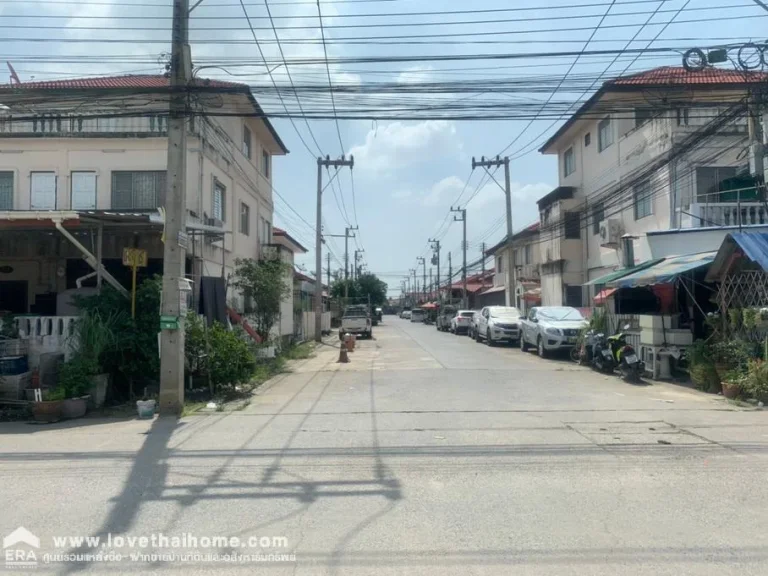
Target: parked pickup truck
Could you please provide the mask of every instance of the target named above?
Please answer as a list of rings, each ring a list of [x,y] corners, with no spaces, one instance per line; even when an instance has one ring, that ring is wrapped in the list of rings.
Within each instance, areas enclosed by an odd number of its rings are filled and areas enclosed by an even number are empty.
[[[580,331],[586,327],[588,323],[576,308],[547,306],[545,307],[534,307],[530,309],[527,318],[521,319],[521,329],[520,346],[523,351],[527,350],[529,346],[536,346],[538,355],[544,359],[549,351],[567,350],[576,345]]]
[[[348,306],[344,311],[342,318],[341,327],[339,331],[339,338],[342,339],[346,333],[355,334],[368,339],[372,338],[372,321],[367,306]]]

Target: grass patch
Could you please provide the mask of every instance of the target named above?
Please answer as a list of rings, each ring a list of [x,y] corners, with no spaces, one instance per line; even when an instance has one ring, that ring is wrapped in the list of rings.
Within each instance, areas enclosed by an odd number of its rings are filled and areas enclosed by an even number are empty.
[[[182,416],[188,416],[193,414],[197,412],[206,406],[208,402],[196,402],[186,402],[182,412]]]
[[[314,342],[306,342],[301,344],[289,347],[282,352],[281,357],[282,357],[288,360],[301,360],[310,358],[314,356]]]

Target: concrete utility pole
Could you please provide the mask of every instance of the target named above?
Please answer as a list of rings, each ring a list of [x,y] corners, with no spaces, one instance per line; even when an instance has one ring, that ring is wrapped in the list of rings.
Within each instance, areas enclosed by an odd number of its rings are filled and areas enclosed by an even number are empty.
[[[455,208],[451,207],[451,212],[457,212],[461,214],[461,218],[454,216],[454,221],[459,221],[463,223],[463,235],[462,248],[463,256],[462,277],[463,289],[462,308],[468,308],[467,287],[467,270],[466,255],[467,251],[466,228],[466,209]]]
[[[432,268],[433,267],[430,267],[429,272],[429,289],[428,291],[429,295],[429,299],[431,299],[432,295],[433,287]]]
[[[418,291],[417,285],[416,274],[416,269],[409,269],[409,273],[412,274],[413,278],[413,282],[412,286],[413,288],[412,297],[414,301],[415,304]]]
[[[424,298],[425,302],[427,298],[426,291],[426,269],[425,258],[423,257],[417,257],[417,265],[422,263],[423,269],[423,278],[422,287]]]
[[[452,292],[452,256],[450,252],[448,254],[448,265],[449,267],[447,283],[448,293],[448,297],[449,303],[453,299]]]
[[[317,162],[317,198],[316,221],[316,263],[315,308],[315,340],[320,343],[322,339],[322,224],[322,168],[332,166],[337,168],[347,166],[351,168],[354,166],[354,159],[351,155],[348,161],[343,155],[341,159],[331,160],[328,155],[326,158],[318,157]]]
[[[481,277],[482,287],[484,290],[485,286],[485,258],[486,244],[484,241],[481,245],[481,259],[482,273]]]
[[[437,265],[436,285],[438,297],[438,302],[441,303],[442,301],[442,296],[440,288],[440,252],[441,248],[440,241],[435,239],[429,239],[429,241],[432,245],[433,251],[433,255],[432,262]]]
[[[483,156],[479,162],[472,158],[472,167],[473,169],[479,166],[484,168],[504,166],[505,172],[506,219],[507,221],[507,249],[506,292],[506,302],[507,306],[516,306],[515,297],[516,277],[516,273],[513,256],[513,235],[510,178],[509,163],[509,157],[501,158],[497,156],[496,159],[492,159],[486,160]]]
[[[345,280],[349,279],[348,266],[348,241],[350,237],[354,238],[356,236],[350,232],[360,229],[356,225],[355,227],[347,227],[345,230],[345,253],[344,257],[345,269]]]
[[[361,254],[365,251],[361,249],[362,250],[355,250],[354,255],[354,279],[358,279],[360,275],[360,268],[358,264],[359,259],[361,259]]]
[[[406,298],[407,304],[410,300],[411,296],[411,294],[410,275],[408,275],[405,280],[406,284]]]
[[[159,407],[162,414],[180,414],[184,403],[184,313],[186,292],[181,290],[185,280],[186,232],[186,162],[187,150],[186,123],[188,114],[186,89],[191,71],[188,42],[189,0],[176,0],[174,4],[172,28],[172,52],[170,74],[170,98],[168,127],[167,180],[165,211],[165,233],[161,315],[169,320],[167,324],[162,324],[161,337]]]
[[[326,256],[327,256],[327,267],[326,271],[327,275],[327,285],[329,289],[329,294],[330,292],[331,280],[331,267],[330,263],[331,255],[329,251]]]

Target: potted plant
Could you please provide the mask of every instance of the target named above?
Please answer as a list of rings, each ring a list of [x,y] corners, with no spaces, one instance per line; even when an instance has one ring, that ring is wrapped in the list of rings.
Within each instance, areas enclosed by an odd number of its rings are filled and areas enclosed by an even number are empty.
[[[59,374],[59,386],[66,392],[62,407],[62,418],[79,418],[86,414],[89,397],[88,393],[92,385],[91,379],[93,374],[98,372],[98,367],[92,360],[78,354],[75,357],[61,366]]]
[[[90,310],[77,319],[73,336],[77,351],[75,355],[81,358],[85,367],[89,372],[88,377],[89,385],[86,391],[94,407],[100,407],[104,403],[109,380],[109,374],[105,372],[102,363],[105,351],[114,347],[117,339],[115,327],[119,319],[119,314],[105,315],[96,310]]]
[[[715,368],[712,357],[712,351],[710,346],[705,340],[697,340],[689,349],[689,359],[690,365],[689,374],[691,381],[697,389],[707,392],[716,393],[720,391],[720,381]]]
[[[37,401],[32,404],[32,414],[35,421],[45,423],[49,423],[58,422],[61,418],[62,406],[65,395],[64,389],[59,386],[52,389],[47,389],[42,391],[42,401]]]
[[[740,368],[735,368],[726,372],[725,376],[721,378],[721,381],[723,396],[729,399],[735,399],[741,394],[743,389],[744,389],[747,377],[747,373]]]

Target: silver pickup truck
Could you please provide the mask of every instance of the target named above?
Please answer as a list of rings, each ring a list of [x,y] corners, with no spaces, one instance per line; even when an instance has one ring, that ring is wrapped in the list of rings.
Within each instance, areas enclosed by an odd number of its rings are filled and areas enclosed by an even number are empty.
[[[521,320],[520,348],[525,352],[529,346],[535,346],[540,357],[544,358],[550,351],[567,350],[576,345],[580,331],[588,325],[587,321],[576,308],[560,306],[531,307],[527,317]]]
[[[367,339],[372,338],[372,321],[369,313],[367,307],[363,306],[348,306],[345,310],[342,318],[341,327],[338,334],[341,341],[346,333],[355,334]]]

